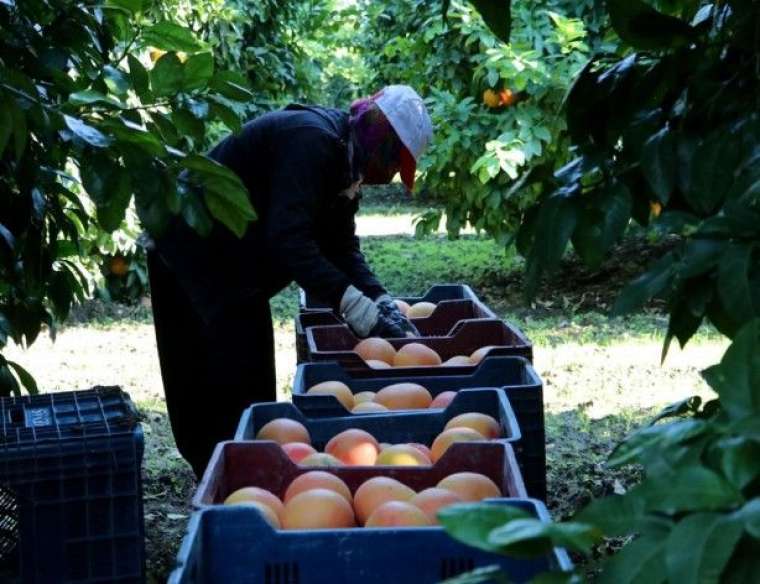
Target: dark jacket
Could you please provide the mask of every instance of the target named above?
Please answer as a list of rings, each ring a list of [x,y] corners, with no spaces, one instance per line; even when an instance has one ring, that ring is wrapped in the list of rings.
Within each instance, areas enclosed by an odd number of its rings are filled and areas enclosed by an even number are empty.
[[[239,176],[247,189],[258,218],[240,240],[218,222],[207,239],[200,237],[180,219],[173,221],[165,234],[155,242],[158,253],[175,274],[201,316],[208,322],[226,303],[242,301],[254,294],[263,294],[270,298],[294,280],[310,294],[337,307],[346,287],[351,283],[374,299],[385,291],[370,270],[360,250],[359,241],[355,234],[355,218],[359,198],[352,200],[339,194],[350,185],[357,174],[352,166],[348,114],[332,109],[289,105],[285,110],[266,114],[247,123],[239,133],[225,138],[209,153],[210,157],[227,166]]]

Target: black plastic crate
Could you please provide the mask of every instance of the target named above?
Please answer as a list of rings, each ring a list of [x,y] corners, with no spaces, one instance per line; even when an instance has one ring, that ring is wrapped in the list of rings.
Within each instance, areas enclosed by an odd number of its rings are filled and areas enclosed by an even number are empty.
[[[418,302],[427,302],[438,303],[445,300],[471,300],[481,302],[479,298],[470,286],[461,284],[434,284],[422,296],[395,296],[394,298],[405,301],[411,305]],[[308,294],[302,289],[299,288],[299,309],[301,312],[312,311],[333,311],[332,306],[315,298]]]
[[[49,583],[140,583],[144,581],[145,564],[141,472],[143,437],[135,409],[127,394],[116,387],[97,387],[90,390],[0,399],[0,568],[0,581],[28,584]]]
[[[412,321],[423,337],[448,335],[457,329],[457,324],[464,320],[477,319],[498,319],[493,311],[478,300],[464,299],[462,300],[443,300],[437,303],[436,308],[430,316],[422,318],[414,318]],[[312,361],[306,336],[306,329],[313,326],[327,326],[344,324],[343,320],[332,311],[307,311],[296,314],[295,321],[296,351],[297,363]]]
[[[292,392],[293,403],[308,417],[332,416],[340,404],[333,395],[306,395],[308,388],[325,381],[339,381],[344,383],[355,393],[366,391],[376,391],[388,385],[403,382],[413,382],[424,386],[435,396],[445,391],[456,391],[463,389],[494,387],[504,391],[514,411],[522,437],[516,448],[516,453],[529,495],[546,501],[546,460],[543,391],[542,381],[531,364],[525,358],[505,356],[488,356],[473,368],[448,368],[453,369],[473,369],[473,371],[453,375],[441,368],[415,368],[413,373],[401,377],[390,369],[374,370],[373,376],[368,377],[336,362],[323,362],[305,363],[298,365],[293,381]]]

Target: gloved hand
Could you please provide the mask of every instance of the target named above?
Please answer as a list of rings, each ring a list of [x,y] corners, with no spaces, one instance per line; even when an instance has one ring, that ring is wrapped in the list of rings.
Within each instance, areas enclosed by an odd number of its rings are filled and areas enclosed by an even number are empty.
[[[397,305],[389,295],[385,294],[377,298],[375,302],[381,314],[385,315],[392,321],[398,324],[404,332],[403,336],[412,337],[416,337],[421,336],[420,332],[408,318],[402,314]]]
[[[394,320],[382,312],[376,304],[359,290],[353,286],[349,286],[344,293],[339,308],[344,319],[357,336],[364,338],[371,336],[377,336],[385,338],[398,338],[406,336],[405,330]]]

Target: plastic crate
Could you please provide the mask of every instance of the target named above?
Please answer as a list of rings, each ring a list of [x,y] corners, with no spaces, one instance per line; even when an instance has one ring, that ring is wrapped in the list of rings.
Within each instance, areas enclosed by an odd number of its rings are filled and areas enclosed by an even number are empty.
[[[461,321],[445,336],[387,339],[397,350],[404,345],[411,343],[421,343],[435,350],[443,361],[457,355],[469,355],[479,348],[490,345],[494,347],[486,354],[495,355],[520,356],[532,361],[532,345],[519,329],[503,321],[492,319],[473,319]],[[455,375],[475,372],[476,365],[459,366],[396,367],[380,370],[371,368],[353,349],[361,339],[355,336],[347,325],[309,327],[306,332],[309,355],[312,361],[337,361],[357,375],[374,376],[381,372],[385,376],[405,376],[432,371],[439,375]]]
[[[504,393],[498,390],[490,388],[465,390],[459,393],[446,409],[414,410],[361,414],[352,414],[340,404],[334,405],[333,415],[309,418],[293,404],[288,402],[254,404],[243,412],[234,440],[254,440],[259,430],[267,423],[277,418],[290,418],[303,424],[309,432],[314,447],[321,451],[332,437],[345,430],[355,428],[367,431],[379,441],[392,444],[413,442],[431,445],[436,436],[442,432],[447,422],[456,416],[468,412],[476,412],[488,415],[499,421],[501,428],[501,440],[511,443],[516,450],[521,437],[519,427],[511,407]]]
[[[433,466],[406,467],[376,466],[348,466],[321,468],[340,477],[353,493],[364,481],[376,476],[388,476],[396,479],[417,491],[434,486],[443,478],[453,473],[466,471],[482,473],[492,479],[500,488],[505,497],[527,497],[511,445],[501,442],[453,443]],[[193,499],[195,509],[221,504],[228,495],[241,487],[256,486],[267,490],[282,498],[286,489],[295,477],[315,468],[298,466],[292,462],[277,443],[269,441],[227,441],[217,445]]]
[[[459,284],[438,284],[431,286],[422,296],[396,296],[395,298],[406,302],[412,304],[423,301],[427,302],[438,303],[445,300],[472,300],[481,302],[470,286]],[[310,311],[332,311],[332,306],[317,299],[307,294],[303,289],[299,289],[299,309],[301,312]]]
[[[430,317],[411,319],[423,337],[450,335],[460,321],[471,319],[497,319],[496,315],[487,307],[479,301],[468,299],[464,300],[446,300],[439,302]],[[326,311],[302,312],[295,316],[296,345],[297,363],[310,361],[308,344],[305,332],[307,328],[314,326],[322,326],[339,325],[345,323],[335,313]]]
[[[292,389],[292,398],[295,405],[308,417],[332,416],[340,404],[335,397],[327,395],[313,396],[305,395],[308,388],[325,381],[342,381],[355,393],[363,391],[376,391],[390,384],[407,381],[422,384],[435,396],[445,391],[487,387],[500,388],[506,395],[517,419],[522,438],[516,446],[516,453],[529,495],[546,501],[546,461],[543,392],[541,379],[527,360],[520,357],[488,356],[469,373],[451,375],[447,370],[445,375],[436,374],[443,368],[420,368],[412,375],[398,377],[392,369],[374,370],[374,376],[370,377],[355,373],[338,363],[305,363],[297,366]],[[392,376],[386,376],[390,371]]]
[[[476,568],[498,564],[511,582],[528,582],[538,573],[551,569],[572,570],[573,566],[565,550],[557,547],[540,559],[523,560],[490,553],[465,545],[448,536],[442,527],[408,528],[363,528],[307,531],[299,530],[274,530],[254,509],[241,506],[210,508],[193,515],[178,556],[178,566],[170,577],[169,584],[321,584],[361,583],[366,584],[432,584]],[[546,522],[550,521],[547,510],[540,502],[529,499],[487,499],[488,504],[515,506]]]
[[[0,524],[2,528],[0,582],[47,583],[144,582],[144,535],[141,474],[143,436],[134,407],[127,394],[116,387],[98,387],[91,390],[0,399]]]

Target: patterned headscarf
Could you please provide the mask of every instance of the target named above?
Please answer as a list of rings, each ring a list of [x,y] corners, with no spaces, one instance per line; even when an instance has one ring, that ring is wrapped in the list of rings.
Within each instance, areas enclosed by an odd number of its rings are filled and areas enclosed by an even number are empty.
[[[378,182],[388,182],[399,169],[402,145],[399,139],[388,120],[376,104],[372,102],[371,98],[364,98],[352,102],[350,109],[350,124],[356,141],[358,162],[367,183]]]

